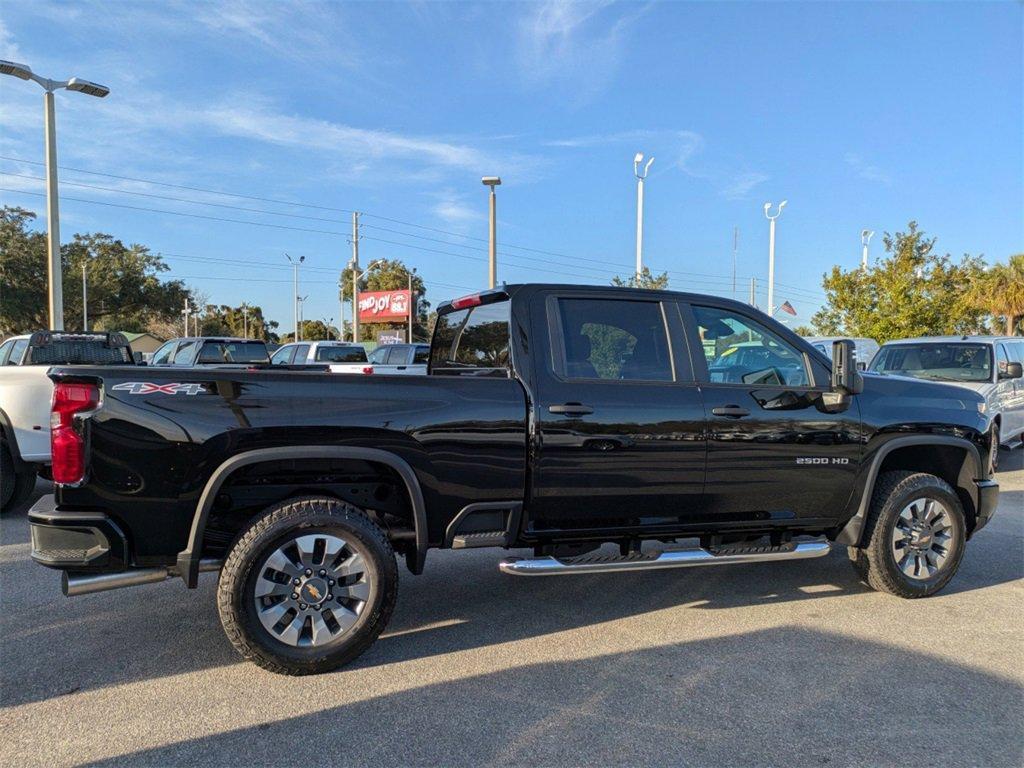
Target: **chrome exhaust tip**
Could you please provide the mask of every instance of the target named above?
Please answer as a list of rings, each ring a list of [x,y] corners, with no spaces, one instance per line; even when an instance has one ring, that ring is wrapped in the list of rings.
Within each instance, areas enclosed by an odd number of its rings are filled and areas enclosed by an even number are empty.
[[[65,570],[62,574],[62,591],[65,596],[70,597],[147,584],[162,582],[179,574],[173,567],[155,567],[134,569],[113,573],[70,573]],[[219,571],[224,561],[215,559],[203,559],[200,563],[200,572]]]

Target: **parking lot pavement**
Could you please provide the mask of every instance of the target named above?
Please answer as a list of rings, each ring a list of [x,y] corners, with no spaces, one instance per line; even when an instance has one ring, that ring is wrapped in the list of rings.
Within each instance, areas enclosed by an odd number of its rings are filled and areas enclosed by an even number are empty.
[[[289,765],[666,764],[785,765],[1022,765],[1024,753],[1024,450],[1004,455],[999,514],[970,544],[960,572],[943,594],[911,602],[869,591],[857,582],[843,552],[800,563],[523,580],[498,573],[499,550],[430,553],[424,576],[403,575],[398,605],[388,632],[350,668],[314,678],[280,678],[239,660],[220,629],[214,603],[215,576],[209,573],[191,594],[178,581],[69,599],[60,596],[57,574],[31,564],[24,509],[4,518],[0,540],[0,666],[2,677],[0,761],[3,765]]]

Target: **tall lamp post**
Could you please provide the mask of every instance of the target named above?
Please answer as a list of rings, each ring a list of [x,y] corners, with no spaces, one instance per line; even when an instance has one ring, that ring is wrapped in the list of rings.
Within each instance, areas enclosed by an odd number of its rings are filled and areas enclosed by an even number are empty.
[[[774,279],[775,257],[775,238],[776,220],[781,214],[783,209],[788,201],[784,199],[778,206],[778,210],[774,216],[769,215],[769,211],[772,207],[772,203],[766,202],[764,205],[764,213],[770,222],[769,243],[768,312],[769,316],[774,316],[775,309],[774,300]]]
[[[500,177],[494,176],[482,177],[482,183],[490,188],[489,201],[489,288],[494,289],[497,281],[496,252],[496,195],[495,188],[502,183]]]
[[[64,89],[102,98],[109,94],[109,88],[77,77],[64,81],[53,80],[36,75],[28,66],[0,59],[0,73],[35,82],[44,89],[45,134],[47,182],[48,279],[48,308],[50,329],[64,330],[62,283],[62,271],[60,249],[59,218],[54,91]]]
[[[862,253],[862,269],[867,271],[868,265],[868,249],[870,240],[874,233],[875,232],[864,228],[861,233]]]
[[[358,304],[359,281],[375,267],[383,263],[383,259],[376,260],[370,263],[365,270],[359,271],[357,264],[354,259],[349,265],[352,270],[352,308],[353,318],[352,329],[353,343],[358,343],[359,339]]]
[[[644,154],[639,152],[634,156],[634,174],[637,180],[637,215],[636,238],[636,270],[635,274],[637,287],[640,287],[643,270],[642,252],[643,234],[643,214],[644,182],[650,167],[654,161],[654,157],[649,158],[641,173],[639,166],[644,160]]]
[[[286,258],[293,266],[293,276],[294,302],[293,306],[294,326],[294,334],[293,341],[300,341],[299,308],[299,304],[300,300],[299,295],[299,265],[304,262],[305,257],[301,256],[295,261],[289,254],[285,253]]]

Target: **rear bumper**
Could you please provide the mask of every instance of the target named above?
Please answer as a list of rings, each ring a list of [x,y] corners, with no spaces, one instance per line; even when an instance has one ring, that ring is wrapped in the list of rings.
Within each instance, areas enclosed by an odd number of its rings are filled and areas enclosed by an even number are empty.
[[[998,483],[994,480],[986,480],[974,481],[977,488],[977,515],[976,524],[972,534],[983,528],[987,524],[994,514],[998,505],[999,489]]]
[[[127,550],[126,538],[118,526],[104,514],[99,512],[75,510],[61,510],[52,494],[41,497],[33,506],[28,515],[30,526],[32,547],[31,556],[34,561],[42,565],[63,570],[106,570],[124,568],[126,560]]]

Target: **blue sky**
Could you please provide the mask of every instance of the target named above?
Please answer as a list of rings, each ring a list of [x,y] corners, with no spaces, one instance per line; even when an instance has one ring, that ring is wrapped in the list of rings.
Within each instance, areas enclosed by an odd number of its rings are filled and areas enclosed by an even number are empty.
[[[633,270],[635,218],[634,152],[655,155],[646,194],[645,260],[655,271],[670,270],[672,288],[730,295],[733,227],[739,227],[740,296],[756,275],[763,305],[767,270],[766,201],[789,200],[778,229],[776,301],[791,300],[805,321],[821,299],[820,277],[832,264],[858,264],[861,228],[877,230],[871,252],[881,254],[881,232],[902,229],[912,218],[954,256],[967,252],[1000,261],[1024,249],[1024,52],[1020,3],[407,3],[353,3],[6,2],[0,25],[0,57],[23,62],[50,78],[82,76],[110,86],[112,95],[101,101],[73,93],[58,94],[59,155],[62,181],[62,233],[105,231],[165,254],[172,272],[219,304],[258,303],[288,331],[291,326],[290,271],[282,253],[306,256],[301,294],[309,294],[306,318],[338,318],[337,273],[348,258],[349,209],[364,211],[361,259],[401,258],[424,275],[432,303],[484,286],[486,278],[486,192],[479,177],[499,174],[499,280],[603,283]],[[41,92],[35,84],[0,77],[0,156],[4,201],[44,212],[40,191],[43,159]],[[99,173],[271,199],[267,202],[103,176]],[[248,224],[218,222],[195,215],[241,220]]]

